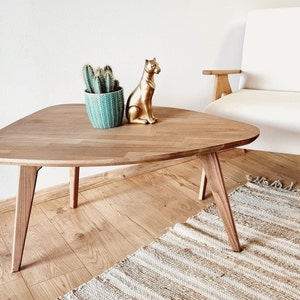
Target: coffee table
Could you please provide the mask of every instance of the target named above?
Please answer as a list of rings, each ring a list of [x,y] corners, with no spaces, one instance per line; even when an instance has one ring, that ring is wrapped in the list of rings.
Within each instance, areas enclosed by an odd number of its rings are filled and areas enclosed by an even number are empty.
[[[237,233],[222,175],[217,152],[250,143],[258,137],[259,131],[256,127],[246,124],[198,112],[168,107],[154,107],[155,116],[159,118],[157,123],[150,125],[144,125],[128,124],[124,121],[122,126],[109,129],[94,129],[88,119],[84,104],[67,104],[49,107],[32,114],[0,130],[0,164],[20,165],[19,187],[16,206],[12,258],[12,272],[20,269],[34,194],[36,181],[39,169],[43,166],[64,167],[71,167],[71,202],[73,207],[77,206],[79,167],[124,165],[135,164],[193,156],[197,156],[201,161],[231,245],[234,251],[241,251]]]

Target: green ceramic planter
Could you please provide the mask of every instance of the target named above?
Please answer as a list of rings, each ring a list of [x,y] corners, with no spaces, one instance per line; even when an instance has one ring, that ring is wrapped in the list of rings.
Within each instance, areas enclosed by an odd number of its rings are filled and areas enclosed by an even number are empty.
[[[90,93],[85,90],[85,100],[87,113],[90,121],[94,128],[106,129],[116,127],[122,125],[123,118],[124,112],[124,99],[123,88],[121,88],[114,92],[100,94]]]

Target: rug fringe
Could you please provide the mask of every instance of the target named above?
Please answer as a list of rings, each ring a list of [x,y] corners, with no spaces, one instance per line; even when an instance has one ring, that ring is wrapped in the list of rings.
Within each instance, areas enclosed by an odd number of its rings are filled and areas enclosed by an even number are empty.
[[[266,177],[258,176],[255,178],[251,175],[246,175],[247,181],[253,183],[260,184],[258,185],[268,186],[272,187],[276,189],[283,190],[299,192],[300,190],[300,189],[293,189],[293,187],[295,183],[293,182],[291,182],[288,186],[284,186],[284,185],[280,180],[276,180],[270,183],[270,182]]]

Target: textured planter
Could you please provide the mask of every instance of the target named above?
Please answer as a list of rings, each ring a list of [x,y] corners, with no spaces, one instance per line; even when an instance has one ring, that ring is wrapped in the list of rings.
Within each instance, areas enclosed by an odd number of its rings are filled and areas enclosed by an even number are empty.
[[[115,127],[122,125],[122,123],[124,112],[124,99],[123,88],[120,88],[119,90],[112,92],[100,94],[90,93],[85,90],[85,100],[87,113],[91,123],[94,128],[98,128],[105,129]]]

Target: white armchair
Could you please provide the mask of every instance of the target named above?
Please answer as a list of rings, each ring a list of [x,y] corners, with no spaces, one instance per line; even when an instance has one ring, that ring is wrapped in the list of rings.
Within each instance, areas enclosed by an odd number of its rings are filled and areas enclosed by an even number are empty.
[[[213,97],[214,101],[205,108],[204,112],[256,125],[260,130],[260,135],[257,140],[247,146],[248,149],[294,154],[300,154],[300,39],[300,7],[269,9],[251,11],[248,16],[245,33],[242,60],[241,70],[204,70],[203,75],[215,75],[215,85]],[[228,75],[240,72],[239,90],[231,92]],[[205,191],[205,177],[203,173],[200,194],[199,198],[203,198]]]

